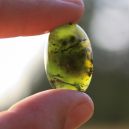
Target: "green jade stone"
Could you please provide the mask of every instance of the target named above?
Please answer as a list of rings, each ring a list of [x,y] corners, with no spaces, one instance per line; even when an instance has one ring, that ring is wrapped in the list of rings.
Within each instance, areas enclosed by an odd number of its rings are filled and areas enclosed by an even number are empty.
[[[51,32],[49,36],[49,40],[47,50],[46,70],[48,79],[52,87],[57,88],[67,89],[72,90],[76,90],[80,91],[85,92],[89,85],[92,77],[93,65],[93,61],[91,45],[88,37],[84,31],[79,25],[73,24],[68,24],[57,28]]]

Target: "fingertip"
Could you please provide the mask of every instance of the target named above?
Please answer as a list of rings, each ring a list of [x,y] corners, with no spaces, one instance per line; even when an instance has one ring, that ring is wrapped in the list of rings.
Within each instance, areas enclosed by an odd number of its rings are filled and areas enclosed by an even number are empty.
[[[87,94],[83,93],[79,93],[79,96],[81,96],[80,101],[80,103],[79,103],[72,108],[72,110],[70,110],[70,111],[65,124],[65,129],[71,129],[78,128],[85,123],[90,119],[91,119],[92,116],[94,112],[94,105],[92,100]]]
[[[9,1],[5,1],[4,4],[4,8],[1,8],[1,13],[2,11],[0,26],[1,30],[0,35],[1,38],[6,37],[24,36],[37,35],[50,31],[58,26],[69,23],[70,22],[74,23],[78,21],[83,14],[84,10],[84,5],[82,0],[65,0],[45,1],[38,0],[34,1],[29,1],[23,0],[23,2],[17,1],[16,0],[12,2],[11,3],[11,6],[8,6],[10,3]]]
[[[22,34],[23,36],[30,35],[34,35],[41,34],[47,32],[48,32],[61,25],[71,23],[77,23],[80,19],[84,12],[84,4],[82,0],[75,0],[77,1],[72,0],[68,1],[69,0],[58,0],[54,1],[49,1],[45,4],[49,7],[44,7],[44,11],[43,9],[40,9],[40,13],[38,18],[36,15],[36,19],[33,19],[33,17],[28,18],[30,19],[26,24],[24,30]],[[47,8],[51,8],[51,10],[49,9]],[[40,16],[41,15],[43,16]]]
[[[62,128],[67,129],[73,129],[78,127],[86,122],[90,119],[92,115],[94,110],[94,106],[92,101],[90,97],[87,94],[76,91],[70,90],[52,89],[53,90],[49,90],[38,93],[23,100],[12,107],[9,111],[10,112],[15,112],[19,118],[19,119],[23,119],[24,117],[24,120],[22,124],[27,126],[27,122],[28,120],[30,124],[31,123],[32,126],[39,125],[43,128],[46,127],[50,129],[58,129]],[[50,124],[49,120],[50,122],[51,120],[51,126]],[[21,124],[19,123],[17,122],[17,124]],[[36,116],[36,120],[35,118]]]

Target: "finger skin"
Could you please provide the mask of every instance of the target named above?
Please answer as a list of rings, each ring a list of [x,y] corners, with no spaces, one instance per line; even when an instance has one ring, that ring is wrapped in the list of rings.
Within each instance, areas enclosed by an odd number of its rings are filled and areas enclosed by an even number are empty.
[[[41,34],[47,32],[60,25],[71,22],[73,23],[78,21],[82,15],[84,11],[84,5],[82,0],[12,0],[14,1],[6,0],[0,0],[0,38],[18,36],[25,36]]]
[[[74,129],[78,127],[82,124],[90,119],[93,113],[94,108],[93,103],[89,96],[83,93],[77,92],[78,91],[60,90],[48,90],[29,97],[23,100],[15,105],[7,111],[1,114],[0,117],[0,129]]]

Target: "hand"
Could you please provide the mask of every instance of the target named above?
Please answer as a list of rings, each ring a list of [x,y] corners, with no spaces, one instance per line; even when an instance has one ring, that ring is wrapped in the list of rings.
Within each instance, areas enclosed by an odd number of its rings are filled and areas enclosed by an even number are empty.
[[[92,101],[89,96],[83,93],[75,91],[65,90],[56,90],[52,90],[44,91],[36,94],[25,99],[12,106],[9,110],[0,113],[0,129],[74,129],[78,127],[85,122],[89,120],[93,113],[94,106]],[[1,38],[5,37],[22,36],[34,35],[44,33],[47,31],[49,31],[59,25],[71,22],[75,22],[78,21],[83,12],[84,8],[82,0],[57,0],[53,1],[47,0],[35,0],[37,1],[27,0],[29,1],[23,0],[19,1],[15,0],[12,1],[8,0],[0,0],[0,29],[1,27],[0,36]]]

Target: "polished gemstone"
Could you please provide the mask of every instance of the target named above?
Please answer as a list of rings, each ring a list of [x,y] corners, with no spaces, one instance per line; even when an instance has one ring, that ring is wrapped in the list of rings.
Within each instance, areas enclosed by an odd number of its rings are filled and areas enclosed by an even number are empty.
[[[48,79],[53,88],[57,88],[68,89],[72,90],[76,90],[80,91],[85,92],[89,85],[92,77],[93,67],[93,57],[92,50],[89,38],[88,37],[84,30],[78,25],[74,24],[68,24],[59,27],[55,29],[50,33],[48,42],[47,53],[45,58],[47,59],[46,62],[46,71]]]

